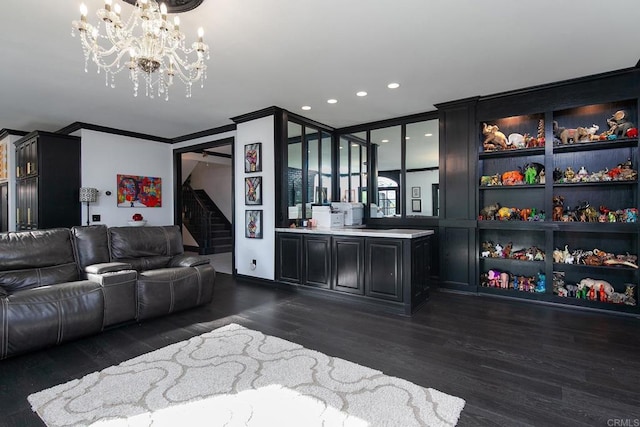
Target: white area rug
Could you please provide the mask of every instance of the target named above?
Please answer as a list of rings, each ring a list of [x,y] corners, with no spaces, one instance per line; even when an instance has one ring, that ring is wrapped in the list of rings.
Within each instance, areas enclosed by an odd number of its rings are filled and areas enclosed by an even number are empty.
[[[32,407],[48,426],[205,426],[403,426],[455,426],[464,405],[464,400],[430,388],[426,389],[401,379],[387,376],[378,371],[307,349],[299,345],[233,324],[169,346],[69,382],[30,395],[28,399]]]

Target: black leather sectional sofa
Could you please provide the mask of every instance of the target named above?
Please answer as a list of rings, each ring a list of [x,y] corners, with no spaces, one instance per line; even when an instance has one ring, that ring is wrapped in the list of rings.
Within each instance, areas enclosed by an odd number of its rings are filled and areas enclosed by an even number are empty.
[[[129,227],[111,227],[99,225],[21,232],[0,233],[0,359],[97,333],[107,327],[136,320],[139,321],[208,303],[212,300],[215,272],[207,257],[184,255],[180,228],[175,226]]]

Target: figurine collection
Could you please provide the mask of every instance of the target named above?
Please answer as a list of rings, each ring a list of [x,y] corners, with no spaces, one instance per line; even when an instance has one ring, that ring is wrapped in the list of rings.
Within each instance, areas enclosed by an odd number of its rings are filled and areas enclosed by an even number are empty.
[[[627,253],[623,255],[610,253],[595,248],[592,250],[585,250],[579,249],[570,251],[566,244],[563,250],[556,248],[553,252],[553,259],[555,263],[573,264],[577,264],[593,266],[624,266],[637,269],[637,255]]]
[[[513,250],[513,243],[510,242],[503,246],[499,243],[495,243],[491,241],[486,241],[482,243],[481,252],[481,257],[486,258],[496,258],[511,259],[529,261],[545,261],[545,252],[535,246],[530,247],[517,250]]]
[[[622,181],[637,181],[638,171],[633,169],[631,160],[630,158],[610,169],[606,168],[597,172],[588,172],[585,166],[581,166],[576,173],[573,167],[569,166],[563,171],[558,168],[554,168],[553,175],[554,183],[574,183],[597,182]]]
[[[626,110],[617,110],[606,120],[607,130],[599,133],[601,127],[596,124],[567,128],[559,126],[557,121],[553,121],[553,142],[555,146],[578,143],[584,143],[600,141],[611,141],[623,138],[638,138],[638,129],[630,120]],[[528,134],[512,133],[507,137],[500,129],[498,125],[483,123],[482,132],[484,138],[482,143],[484,152],[543,147],[545,146],[545,137],[544,120],[538,120],[537,135],[534,137]]]
[[[545,274],[541,272],[537,274],[537,277],[533,276],[515,275],[507,272],[491,269],[486,272],[481,274],[480,284],[484,287],[492,287],[496,288],[516,290],[516,291],[542,293],[546,292],[546,283]]]
[[[526,133],[525,134],[513,133],[507,137],[504,133],[500,131],[498,125],[483,123],[482,133],[484,137],[483,144],[483,148],[485,152],[506,150],[515,149],[536,148],[545,146],[545,140],[544,121],[539,119],[537,132],[537,136],[533,137]]]
[[[503,185],[507,186],[524,185],[545,184],[546,181],[544,165],[533,162],[526,164],[518,170],[507,171],[500,174],[481,176],[480,181],[480,186],[499,186]]]
[[[573,128],[566,128],[560,127],[556,121],[553,122],[553,132],[554,138],[553,142],[556,146],[576,143],[580,143],[600,141],[610,141],[622,138],[638,138],[638,130],[633,123],[629,121],[627,112],[623,110],[618,110],[609,118],[605,120],[609,129],[599,134],[599,126],[595,124],[588,126]]]
[[[501,207],[499,203],[494,203],[496,204],[488,205],[481,209],[478,218],[480,220],[493,220],[510,221],[514,220],[525,221],[545,221],[545,214],[543,210],[539,210],[535,208],[525,208]]]
[[[597,209],[591,206],[588,201],[582,201],[574,208],[564,207],[564,196],[558,195],[554,195],[553,201],[552,221],[571,222],[620,222],[633,223],[637,222],[638,212],[638,208],[629,208],[614,210],[602,205]]]
[[[636,286],[632,284],[625,284],[625,292],[616,292],[614,287],[607,281],[599,279],[585,278],[574,284],[570,284],[565,281],[565,272],[553,271],[553,293],[561,297],[567,297],[617,304],[623,304],[635,307],[637,303],[635,295],[635,290]]]

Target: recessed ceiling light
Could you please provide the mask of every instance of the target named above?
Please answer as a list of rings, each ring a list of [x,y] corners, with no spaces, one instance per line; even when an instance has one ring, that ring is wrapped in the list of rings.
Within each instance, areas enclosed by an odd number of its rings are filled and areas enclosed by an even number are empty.
[[[367,92],[365,91],[360,91],[355,94],[359,97],[362,97],[367,96]]]
[[[426,133],[425,136],[428,137],[432,136],[434,134],[430,133]]]
[[[328,98],[327,103],[332,104],[334,104],[338,102],[336,99],[329,99]]]
[[[390,141],[388,139],[384,139],[380,141],[383,143],[386,143]]]
[[[407,136],[406,135],[405,140],[409,140],[410,138],[411,137]]]
[[[307,110],[311,110],[311,107],[309,106],[302,106],[301,109],[306,111]]]
[[[390,83],[386,86],[390,89],[395,89],[399,87],[401,85],[398,83]]]
[[[352,143],[351,146],[354,147],[358,147],[358,144],[354,143]]]

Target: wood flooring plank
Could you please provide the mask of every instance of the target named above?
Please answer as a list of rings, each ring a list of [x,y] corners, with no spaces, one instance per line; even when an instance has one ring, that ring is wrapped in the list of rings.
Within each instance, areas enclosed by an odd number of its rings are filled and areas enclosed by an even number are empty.
[[[231,323],[236,323],[338,357],[429,387],[464,398],[467,403],[461,415],[459,426],[557,426],[606,425],[610,419],[639,419],[640,386],[640,319],[488,297],[480,297],[433,291],[431,300],[412,317],[398,316],[358,305],[263,285],[221,274],[217,276],[213,302],[201,307],[108,330],[101,334],[5,360],[0,362],[0,426],[43,425],[30,408],[26,399],[29,394]]]

